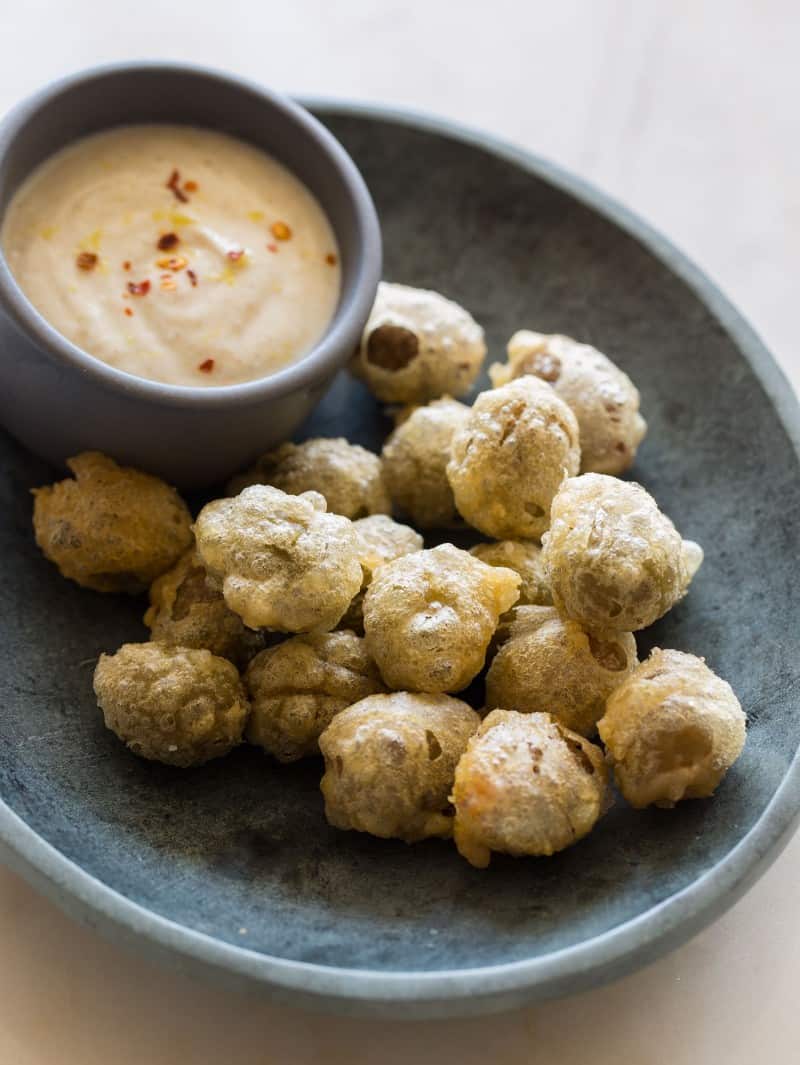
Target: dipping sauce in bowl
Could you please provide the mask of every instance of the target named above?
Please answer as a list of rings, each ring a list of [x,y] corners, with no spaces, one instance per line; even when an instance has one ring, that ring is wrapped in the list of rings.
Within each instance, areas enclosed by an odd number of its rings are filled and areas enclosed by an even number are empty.
[[[6,211],[0,238],[5,256],[18,285],[43,317],[61,334],[94,357],[134,376],[180,386],[222,386],[262,378],[300,359],[321,339],[334,315],[340,295],[339,251],[332,227],[314,195],[286,167],[250,144],[211,130],[179,125],[128,125],[86,137],[61,150],[34,170],[14,195]]]

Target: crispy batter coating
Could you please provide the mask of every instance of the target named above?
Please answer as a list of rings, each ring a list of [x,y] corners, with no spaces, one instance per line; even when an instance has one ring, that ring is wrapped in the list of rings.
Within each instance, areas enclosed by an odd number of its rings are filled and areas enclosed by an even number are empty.
[[[628,802],[638,809],[649,805],[672,807],[682,799],[709,797],[742,752],[746,736],[746,717],[730,685],[712,672],[701,658],[678,651],[656,649],[612,694],[598,728],[614,766],[617,785]]]
[[[451,544],[444,544],[431,550],[419,551],[383,565],[378,569],[366,594],[364,605],[364,624],[368,649],[378,665],[385,682],[391,689],[432,692],[462,691],[482,668],[488,646],[501,614],[517,600],[520,577],[513,571],[487,565]]]
[[[447,473],[459,512],[472,525],[487,535],[500,539],[538,539],[549,525],[551,501],[565,477],[577,474],[580,462],[579,430],[574,414],[547,383],[535,377],[526,376],[479,395],[464,426],[453,437]]]
[[[520,575],[521,581],[517,606],[528,605],[552,605],[552,597],[546,572],[543,564],[540,545],[532,541],[518,540],[505,540],[499,542],[477,544],[470,549],[471,554],[487,564],[511,569]]]
[[[635,638],[629,633],[589,634],[575,621],[562,619],[554,607],[514,607],[506,639],[495,656],[486,678],[486,704],[490,709],[500,707],[525,713],[548,712],[564,726],[589,738],[595,733],[597,722],[603,714],[607,697],[619,686],[638,664]]]
[[[455,806],[454,837],[459,852],[475,867],[486,868],[494,851],[518,856],[551,855],[582,838],[591,830],[608,805],[607,774],[601,749],[557,722],[547,713],[522,714],[497,708],[485,718],[457,767],[451,800]]]
[[[209,650],[214,655],[228,659],[241,668],[265,645],[263,635],[246,627],[241,618],[228,607],[219,588],[207,579],[206,569],[193,547],[183,555],[173,567],[154,581],[150,589],[150,606],[144,616],[144,622],[151,631],[151,640],[172,646]]]
[[[33,524],[36,541],[46,558],[55,563],[63,576],[95,591],[137,594],[146,590],[153,580],[172,566],[192,542],[191,516],[185,504],[176,491],[158,478],[118,464],[112,459],[98,452],[84,452],[66,462],[76,477],[34,490]]]
[[[399,838],[410,843],[431,836],[450,837],[452,829],[452,812],[448,800],[457,764],[481,719],[466,703],[444,695],[398,692],[371,696],[337,714],[318,742],[325,759],[325,773],[321,782],[327,820],[336,828],[366,832],[382,838]]]
[[[297,495],[307,491],[316,491],[325,497],[329,512],[355,519],[374,514],[388,514],[392,508],[383,477],[380,457],[342,438],[314,438],[300,444],[286,443],[260,457],[252,468],[233,478],[228,484],[228,493],[235,496],[244,488],[254,484],[268,484],[290,494]]]
[[[410,409],[386,441],[382,454],[385,481],[394,505],[420,528],[445,528],[461,524],[446,471],[452,438],[469,417],[469,407],[449,397],[444,397],[426,405]]]
[[[384,563],[422,549],[424,541],[421,535],[408,526],[397,522],[385,515],[374,515],[354,522],[353,526],[360,544],[360,560],[363,571],[362,587],[352,601],[339,624],[339,628],[350,629],[359,634],[363,634],[363,600],[375,570]]]
[[[335,627],[363,582],[358,539],[348,518],[326,513],[325,498],[313,491],[291,496],[271,486],[254,485],[244,489],[237,497],[210,502],[199,514],[195,526],[197,549],[210,577],[220,583],[226,603],[251,628],[268,628],[287,632],[326,631]]]
[[[144,758],[179,767],[197,766],[226,754],[240,742],[250,707],[237,670],[231,663],[204,650],[168,647],[153,642],[141,644],[125,644],[113,655],[101,655],[94,674],[94,690],[106,724],[134,753]]]
[[[339,712],[368,696],[385,690],[376,667],[367,652],[364,640],[347,631],[296,636],[263,651],[252,660],[245,675],[245,682],[253,706],[246,733],[247,740],[274,755],[278,761],[287,763],[319,753],[318,738]]]
[[[581,472],[620,474],[632,466],[638,447],[647,431],[647,424],[639,412],[640,396],[631,379],[599,350],[562,335],[547,335],[522,329],[511,337],[507,345],[508,363],[494,363],[488,370],[493,384],[498,387],[528,373],[547,381],[570,407],[578,420],[581,448]]]
[[[653,497],[639,485],[601,474],[585,474],[565,482],[553,501],[550,531],[543,538],[543,555],[551,586],[554,603],[561,613],[591,630],[636,631],[652,624],[684,596],[702,557],[702,550],[691,541],[684,542],[668,517],[660,511]]]
[[[351,371],[364,381],[379,400],[388,403],[422,403],[446,395],[461,396],[468,391],[480,371],[486,351],[483,331],[467,311],[454,302],[435,292],[383,281],[379,286],[375,302],[364,331],[361,343],[351,363]]]

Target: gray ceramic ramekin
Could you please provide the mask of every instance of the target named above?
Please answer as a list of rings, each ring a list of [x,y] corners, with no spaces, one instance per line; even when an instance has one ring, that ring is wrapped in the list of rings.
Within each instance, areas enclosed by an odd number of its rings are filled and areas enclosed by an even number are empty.
[[[15,107],[0,124],[0,218],[16,188],[39,162],[77,138],[115,125],[140,122],[177,122],[220,130],[255,144],[284,163],[312,190],[329,217],[340,247],[343,289],[335,316],[320,343],[299,361],[265,378],[227,387],[194,388],[173,386],[139,378],[108,366],[66,340],[35,309],[17,285],[0,251],[0,422],[27,447],[56,465],[83,449],[97,449],[186,488],[215,483],[279,441],[287,438],[310,412],[357,344],[373,302],[381,268],[381,238],[374,205],[356,166],[336,139],[304,109],[280,95],[230,75],[181,64],[144,62],[92,69],[55,82]]]

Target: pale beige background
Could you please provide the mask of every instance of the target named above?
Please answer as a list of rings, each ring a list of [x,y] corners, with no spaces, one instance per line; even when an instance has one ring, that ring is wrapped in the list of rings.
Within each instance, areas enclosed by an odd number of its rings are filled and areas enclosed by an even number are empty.
[[[627,203],[673,238],[716,278],[762,334],[797,387],[800,383],[800,357],[794,335],[800,270],[800,7],[796,0],[557,0],[448,0],[367,2],[355,0],[129,0],[124,4],[94,0],[27,0],[23,5],[0,0],[0,110],[56,73],[96,61],[135,56],[183,57],[226,67],[293,91],[324,93],[412,105],[476,124],[569,166]],[[800,974],[800,924],[797,917],[800,837],[754,890],[725,917],[687,946],[632,978],[576,999],[482,1020],[391,1025],[311,1016],[200,987],[104,943],[94,933],[72,924],[11,874],[0,871],[0,1065],[153,1065],[358,1063],[415,1063],[593,1065],[795,1065],[800,1059],[800,1025],[795,996]]]

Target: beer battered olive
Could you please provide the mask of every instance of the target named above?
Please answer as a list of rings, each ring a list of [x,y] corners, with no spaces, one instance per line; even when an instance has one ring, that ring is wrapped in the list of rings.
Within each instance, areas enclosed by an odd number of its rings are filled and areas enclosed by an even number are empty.
[[[389,513],[391,508],[389,497],[383,478],[380,458],[371,452],[342,438],[314,438],[300,444],[286,443],[262,456],[251,469],[232,479],[228,486],[229,494],[234,495],[252,484],[268,484],[290,494],[297,495],[307,491],[316,491],[325,497],[329,511],[353,519],[373,514]]]
[[[253,705],[246,735],[249,742],[261,747],[282,762],[289,762],[319,753],[318,739],[338,712],[368,696],[384,690],[377,668],[367,653],[364,641],[350,631],[322,634],[295,636],[258,654],[250,663],[244,679]]]
[[[479,395],[465,424],[453,437],[447,473],[458,510],[467,522],[487,535],[501,539],[537,539],[549,527],[551,500],[565,478],[578,472],[580,461],[579,432],[574,414],[547,383],[529,375]]]
[[[500,617],[517,600],[520,578],[514,571],[487,565],[449,543],[436,548],[408,555],[379,567],[367,591],[364,604],[364,625],[368,649],[378,665],[384,680],[390,688],[429,692],[454,692],[464,689],[483,666],[487,649]]]
[[[362,583],[359,542],[349,519],[326,513],[325,499],[315,491],[291,496],[274,487],[257,485],[245,488],[237,497],[212,501],[200,512],[195,525],[197,549],[210,577],[220,585],[227,605],[251,628],[268,628],[286,632],[328,631],[337,625]]]
[[[454,837],[458,850],[474,867],[486,868],[494,851],[517,856],[550,855],[567,847],[588,834],[608,805],[607,776],[601,749],[558,723],[547,713],[522,714],[497,708],[486,717],[457,766],[452,798],[455,808]]]
[[[379,400],[392,404],[424,403],[445,395],[461,396],[469,390],[480,371],[486,351],[483,331],[467,311],[454,302],[435,292],[382,281],[360,344],[351,363],[352,372],[364,381]]]
[[[599,350],[562,335],[549,335],[523,330],[513,334],[507,345],[508,362],[492,364],[489,371],[493,385],[499,386],[519,377],[530,374],[547,381],[570,407],[578,420],[581,448],[581,471],[620,475],[633,464],[638,447],[645,435],[648,426],[639,412],[640,396],[631,379]]]
[[[553,607],[514,607],[505,639],[494,658],[486,678],[486,705],[525,713],[548,712],[563,725],[584,736],[593,736],[597,722],[604,712],[607,697],[620,685],[637,665],[636,639],[629,633],[592,634],[585,631],[578,623],[561,618]]]
[[[554,602],[560,613],[591,630],[637,631],[653,623],[683,597],[702,558],[702,550],[691,541],[684,542],[671,521],[659,509],[654,499],[641,486],[601,474],[586,474],[566,481],[552,502],[551,528],[543,538],[543,555]]]
[[[412,409],[387,439],[382,454],[385,481],[393,502],[397,508],[420,528],[446,528],[460,523],[446,469],[450,456],[450,445],[455,432],[465,424],[470,412],[467,406],[449,397],[444,397],[427,405]]]
[[[150,606],[143,619],[151,632],[151,640],[168,645],[208,650],[214,655],[228,659],[241,668],[265,645],[262,634],[247,628],[239,616],[228,608],[220,590],[208,580],[206,570],[195,549],[189,549],[175,565],[152,584],[150,590]]]
[[[448,798],[453,783],[455,767],[481,720],[466,703],[444,695],[399,693],[372,695],[338,714],[320,738],[319,745],[325,759],[325,773],[321,782],[327,820],[336,828],[366,832],[382,838],[399,838],[410,843],[432,836],[450,837],[453,820]]]
[[[614,766],[616,782],[625,799],[634,807],[658,806],[671,807],[683,799],[710,797],[742,751],[746,736],[746,717],[730,685],[714,674],[700,658],[679,651],[657,649],[612,693],[598,728]]]
[[[191,516],[185,504],[176,491],[158,478],[117,464],[114,460],[98,452],[84,452],[66,461],[75,477],[33,491],[34,501],[33,525],[36,541],[46,558],[55,563],[63,576],[95,591],[137,594],[147,589],[153,580],[172,566],[192,542]]]
[[[167,647],[153,642],[141,644],[125,644],[113,655],[101,655],[94,674],[94,690],[106,724],[134,753],[144,758],[183,768],[199,765],[226,754],[240,742],[249,710],[249,705],[236,668],[228,661],[203,650]]]

